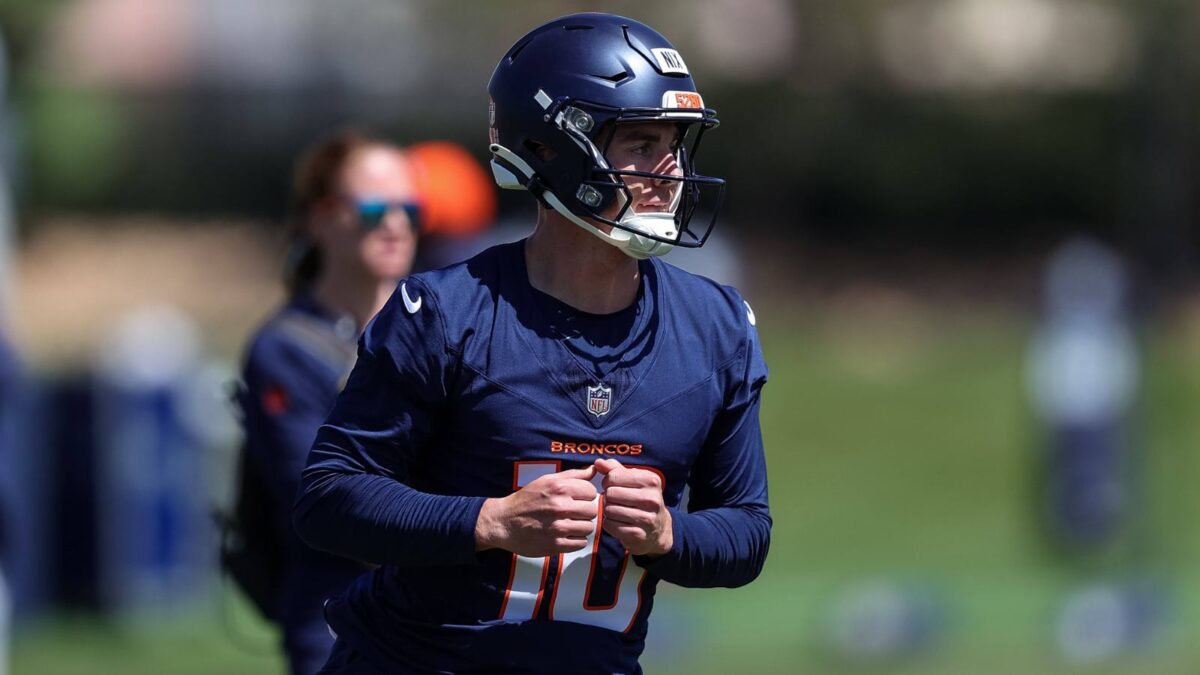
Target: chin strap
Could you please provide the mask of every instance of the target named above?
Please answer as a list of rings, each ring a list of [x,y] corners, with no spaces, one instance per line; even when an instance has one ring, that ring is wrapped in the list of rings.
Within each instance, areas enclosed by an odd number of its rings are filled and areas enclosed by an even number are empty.
[[[650,238],[636,232],[614,227],[611,232],[605,232],[570,211],[552,190],[543,189],[540,196],[556,211],[572,222],[635,259],[644,259],[665,254],[673,249],[674,245]],[[492,144],[488,147],[494,156],[490,163],[497,185],[503,189],[528,189],[536,183],[536,173],[528,163],[510,150],[499,144]],[[674,213],[682,190],[677,190],[671,212],[632,214],[632,209],[619,221],[621,226],[643,233],[661,237],[674,237],[676,232]],[[522,178],[513,173],[512,168],[521,173]]]

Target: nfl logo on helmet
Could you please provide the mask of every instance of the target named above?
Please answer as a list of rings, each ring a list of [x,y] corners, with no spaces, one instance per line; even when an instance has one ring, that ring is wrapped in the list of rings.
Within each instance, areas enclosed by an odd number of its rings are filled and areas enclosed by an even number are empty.
[[[605,415],[609,412],[610,406],[612,389],[602,384],[593,387],[589,386],[587,391],[588,397],[588,411],[598,417]]]

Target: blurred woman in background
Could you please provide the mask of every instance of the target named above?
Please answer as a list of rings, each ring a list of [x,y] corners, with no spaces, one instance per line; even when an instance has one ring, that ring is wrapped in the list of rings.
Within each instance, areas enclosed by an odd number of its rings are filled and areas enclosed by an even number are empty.
[[[272,563],[256,571],[266,589],[249,592],[264,613],[279,623],[292,674],[314,674],[325,661],[333,642],[321,612],[324,599],[343,590],[365,568],[362,564],[310,549],[297,538],[291,527],[290,512],[308,451],[354,362],[358,335],[394,291],[398,279],[408,274],[417,248],[419,208],[410,165],[403,151],[391,143],[352,132],[343,132],[315,145],[298,161],[293,182],[293,243],[287,266],[288,300],[254,336],[248,348],[240,396],[246,434],[238,512],[240,532],[248,547],[265,548]],[[236,570],[231,570],[245,589],[246,584]]]

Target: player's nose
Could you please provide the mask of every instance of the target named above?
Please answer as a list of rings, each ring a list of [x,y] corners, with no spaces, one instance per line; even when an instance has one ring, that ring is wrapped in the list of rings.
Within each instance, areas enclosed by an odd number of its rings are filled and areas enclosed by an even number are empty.
[[[404,209],[394,208],[388,211],[381,223],[380,229],[384,230],[389,234],[395,236],[406,235],[411,233],[415,233],[417,225],[411,219],[407,212]]]
[[[673,152],[665,155],[653,169],[653,173],[676,178],[682,176],[683,172]],[[655,178],[655,182],[660,185],[668,184],[672,184],[676,182],[670,178]]]

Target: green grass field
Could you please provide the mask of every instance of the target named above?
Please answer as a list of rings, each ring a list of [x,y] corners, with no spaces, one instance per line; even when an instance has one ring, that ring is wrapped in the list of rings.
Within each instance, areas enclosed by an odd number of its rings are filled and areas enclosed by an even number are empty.
[[[1143,521],[1107,553],[1085,562],[1061,559],[1044,543],[1034,518],[1039,436],[1025,402],[1022,375],[1026,322],[1004,313],[928,313],[901,321],[822,313],[794,321],[759,310],[765,349],[772,370],[764,410],[775,525],[772,552],[763,576],[749,587],[733,590],[692,591],[662,587],[644,663],[649,673],[821,673],[876,672],[984,675],[1018,673],[1200,673],[1200,650],[1190,638],[1200,623],[1200,529],[1192,486],[1200,483],[1200,339],[1179,324],[1158,326],[1147,330],[1141,429],[1146,458]],[[216,608],[206,604],[174,616],[101,625],[91,618],[61,617],[25,627],[15,636],[13,672],[34,674],[280,673],[278,657],[243,651],[223,631]],[[887,665],[847,664],[830,655],[823,642],[831,601],[850,584],[871,579],[910,581],[932,590],[942,601],[943,630],[930,650]],[[1101,666],[1068,667],[1056,653],[1052,630],[1054,613],[1068,593],[1083,583],[1108,579],[1127,571],[1160,581],[1167,597],[1167,626],[1142,650]],[[271,635],[240,609],[237,630],[261,651],[270,648]]]

